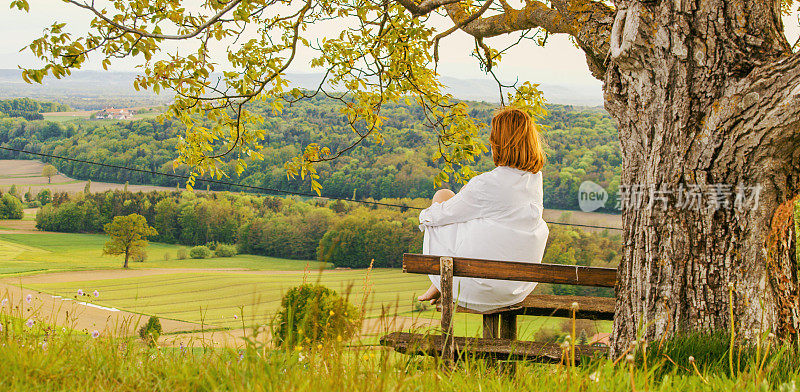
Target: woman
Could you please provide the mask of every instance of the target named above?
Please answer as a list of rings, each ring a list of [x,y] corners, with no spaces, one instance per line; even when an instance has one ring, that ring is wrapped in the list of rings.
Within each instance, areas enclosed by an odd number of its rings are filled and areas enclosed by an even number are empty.
[[[424,231],[423,254],[535,263],[541,263],[549,231],[542,217],[543,201],[542,168],[545,158],[538,130],[532,120],[523,110],[507,108],[498,112],[492,119],[490,141],[495,169],[472,178],[457,194],[445,189],[436,192],[431,206],[420,213],[420,229]],[[536,283],[506,281],[502,280],[454,277],[453,296],[461,306],[482,312],[519,303],[534,289]],[[438,275],[431,275],[432,286],[418,300],[435,302],[439,297],[440,279]]]

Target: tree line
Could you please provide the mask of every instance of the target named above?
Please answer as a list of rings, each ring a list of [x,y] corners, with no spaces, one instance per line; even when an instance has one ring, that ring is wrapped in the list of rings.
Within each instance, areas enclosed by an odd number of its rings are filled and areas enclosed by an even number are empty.
[[[15,98],[11,99],[0,100],[0,117],[17,117],[22,118],[28,121],[40,120],[44,119],[42,112],[48,112],[67,111],[71,110],[69,106],[57,103],[49,102],[43,102],[27,98]]]
[[[107,191],[102,193],[55,194],[51,202],[40,209],[36,217],[36,225],[40,230],[79,233],[99,233],[118,216],[141,215],[157,234],[151,237],[152,241],[193,246],[203,245],[236,244],[239,253],[303,260],[314,259],[332,264],[337,267],[366,268],[374,261],[374,266],[396,268],[402,266],[402,253],[421,253],[422,235],[418,228],[418,210],[368,206],[350,201],[264,196],[223,192],[204,193],[196,192],[141,192]],[[619,261],[620,236],[606,232],[594,233],[552,225],[544,262],[583,265],[615,266]],[[423,199],[385,199],[380,201],[424,208],[430,201]],[[569,287],[554,287],[553,290],[568,292]]]

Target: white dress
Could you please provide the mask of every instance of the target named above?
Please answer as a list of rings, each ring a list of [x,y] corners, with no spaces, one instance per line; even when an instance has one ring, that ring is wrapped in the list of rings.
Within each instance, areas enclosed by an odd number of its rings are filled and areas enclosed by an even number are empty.
[[[434,203],[419,214],[420,230],[424,231],[423,254],[533,263],[541,263],[549,231],[542,217],[543,207],[543,185],[541,172],[532,173],[506,166],[500,166],[491,171],[474,177],[452,198],[442,203]],[[520,282],[490,279],[454,277],[453,298],[458,300],[459,305],[481,312],[512,305],[521,301],[534,289],[536,283]],[[440,290],[440,277],[432,274],[429,279]]]

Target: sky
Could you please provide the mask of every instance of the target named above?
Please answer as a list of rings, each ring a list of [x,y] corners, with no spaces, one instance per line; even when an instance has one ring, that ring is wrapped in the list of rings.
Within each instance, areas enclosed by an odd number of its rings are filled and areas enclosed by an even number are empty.
[[[582,52],[573,45],[565,35],[550,36],[547,46],[542,48],[528,41],[514,48],[504,57],[498,72],[500,79],[506,81],[518,80],[553,85],[563,85],[600,91],[601,83],[590,75]],[[30,0],[30,13],[7,9],[0,12],[0,60],[0,68],[16,68],[20,65],[29,66],[36,64],[36,59],[28,52],[19,50],[41,35],[42,29],[55,21],[67,22],[73,31],[80,31],[80,27],[86,25],[90,19],[85,11],[56,0]],[[466,33],[459,31],[441,41],[438,71],[442,75],[464,79],[490,79],[479,68],[476,60],[470,56],[474,43]],[[308,66],[313,51],[302,51],[288,73],[303,73],[320,72]],[[800,34],[796,13],[785,18],[788,39],[793,43]],[[128,60],[112,64],[111,71],[135,71],[134,64]],[[316,26],[317,34],[338,33],[338,25]],[[496,48],[501,48],[515,37],[493,38],[489,43]],[[84,68],[96,70],[101,69],[98,61],[93,61]]]

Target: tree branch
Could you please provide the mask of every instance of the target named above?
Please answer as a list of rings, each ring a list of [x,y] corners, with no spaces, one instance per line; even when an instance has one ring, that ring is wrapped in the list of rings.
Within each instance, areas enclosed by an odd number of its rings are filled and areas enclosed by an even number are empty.
[[[192,38],[196,36],[214,24],[221,18],[243,1],[241,0],[231,0],[228,5],[203,23],[195,28],[195,30],[185,34],[179,35],[174,35],[156,34],[123,25],[109,18],[91,4],[81,3],[75,0],[67,0],[65,1],[76,6],[90,11],[96,16],[112,26],[122,31],[149,38],[169,40],[180,40]]]
[[[435,10],[444,5],[455,3],[461,0],[424,0],[418,4],[413,0],[396,0],[400,4],[415,16],[423,16]]]
[[[461,22],[456,24],[449,29],[443,32],[436,35],[434,39],[434,61],[438,63],[439,56],[438,55],[439,41],[443,38],[454,32],[459,29],[465,26],[478,18],[487,11],[493,2],[493,0],[487,0],[479,10]]]
[[[522,30],[540,28],[552,34],[568,34],[575,38],[577,43],[586,54],[589,67],[595,77],[602,79],[605,72],[604,60],[609,49],[609,39],[615,11],[610,7],[600,2],[592,0],[554,0],[555,9],[539,1],[528,1],[522,9],[515,9],[503,3],[504,13],[484,18],[479,18],[462,25],[461,22],[469,18],[463,6],[453,3],[444,6],[448,15],[455,24],[460,26],[462,30],[476,38],[487,38]]]

